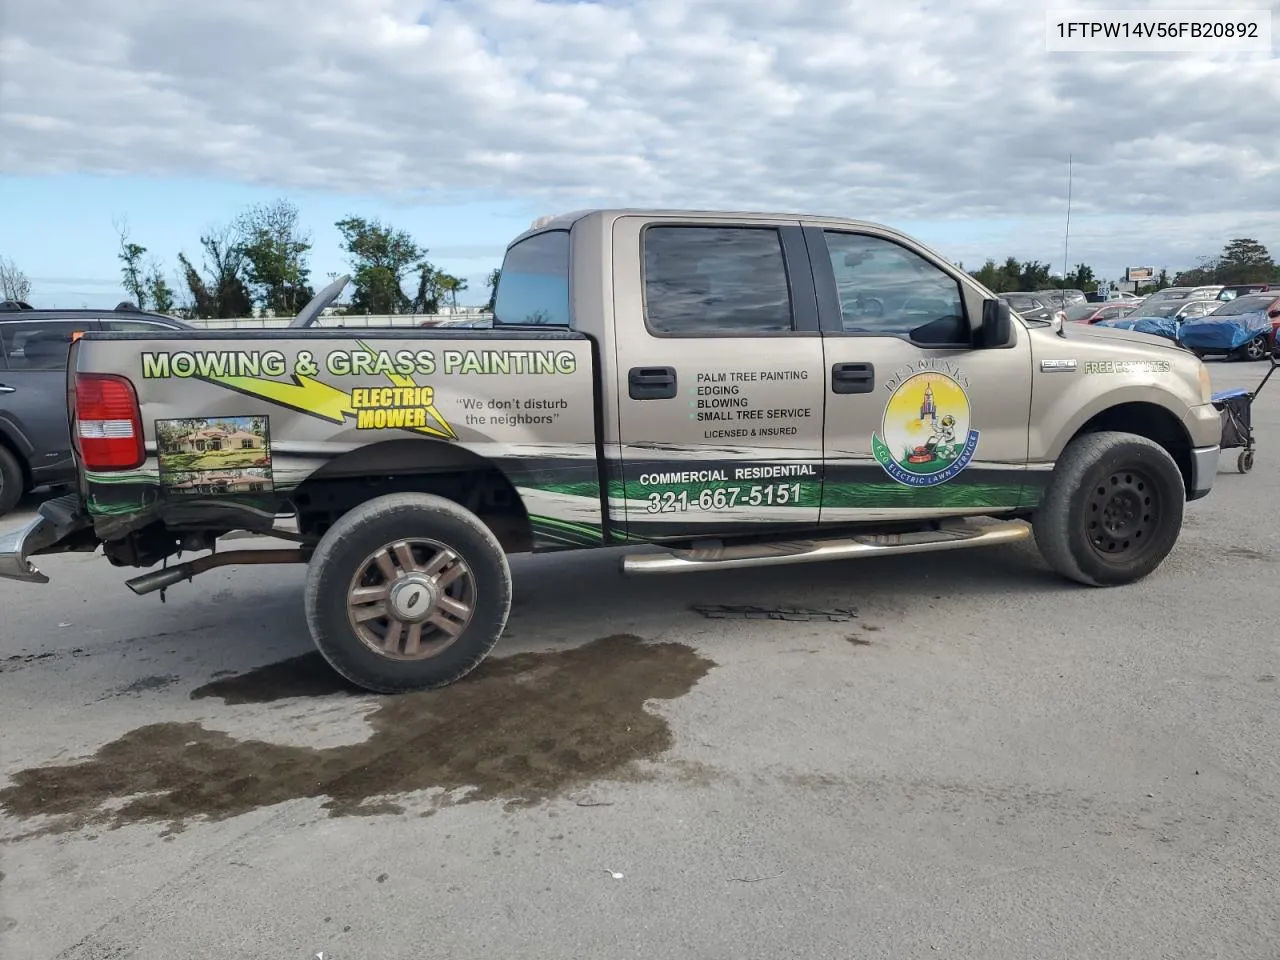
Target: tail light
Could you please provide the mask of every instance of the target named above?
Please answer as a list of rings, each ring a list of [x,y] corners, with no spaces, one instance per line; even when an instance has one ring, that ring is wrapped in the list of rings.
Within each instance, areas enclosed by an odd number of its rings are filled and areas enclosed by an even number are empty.
[[[82,465],[91,470],[131,469],[141,466],[146,460],[142,422],[136,393],[131,382],[125,377],[96,374],[76,374],[73,402],[75,438]]]

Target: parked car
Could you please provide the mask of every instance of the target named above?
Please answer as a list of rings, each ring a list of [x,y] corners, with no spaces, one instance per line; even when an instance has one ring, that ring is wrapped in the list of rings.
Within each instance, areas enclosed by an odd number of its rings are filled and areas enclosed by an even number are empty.
[[[1158,302],[1149,299],[1129,313],[1129,317],[1135,319],[1139,317],[1169,319],[1177,323],[1205,316],[1222,306],[1221,302],[1210,299],[1180,300],[1170,300]]]
[[[1047,289],[1033,292],[1034,294],[1055,309],[1063,310],[1075,304],[1087,302],[1087,296],[1084,291],[1073,289]]]
[[[18,301],[8,301],[0,311],[0,517],[12,509],[22,495],[35,486],[68,484],[76,479],[66,401],[66,367],[70,345],[79,334],[91,331],[142,333],[162,330],[189,329],[188,325],[171,317],[142,311],[133,306],[100,310],[63,310],[35,309]]]
[[[1229,301],[1249,294],[1275,291],[1280,296],[1280,283],[1251,283],[1224,286],[1217,296],[1218,300]]]
[[[1223,288],[1220,284],[1195,287],[1191,286],[1175,287],[1168,287],[1151,294],[1147,297],[1146,302],[1151,303],[1173,300],[1187,301],[1192,300],[1211,300],[1216,299]]]
[[[1007,303],[1011,309],[1025,319],[1049,321],[1054,319],[1055,311],[1048,303],[1037,294],[1028,292],[1007,292],[999,295],[1000,299]]]
[[[1094,324],[1104,320],[1116,319],[1131,314],[1135,308],[1132,303],[1112,302],[1099,303],[1095,302],[1087,302],[1069,306],[1065,312],[1065,321],[1070,322],[1076,322]]]
[[[1219,302],[1214,310],[1193,324],[1185,324],[1179,334],[1183,344],[1200,356],[1220,355],[1235,359],[1256,361],[1277,353],[1277,336],[1280,329],[1280,291],[1269,291],[1238,297],[1227,302]]]

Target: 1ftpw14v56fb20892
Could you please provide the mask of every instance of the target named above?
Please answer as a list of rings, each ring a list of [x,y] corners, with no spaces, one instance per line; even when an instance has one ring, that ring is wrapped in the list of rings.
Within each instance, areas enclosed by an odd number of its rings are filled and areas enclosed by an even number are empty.
[[[395,692],[439,686],[459,679],[483,659],[503,632],[512,596],[507,554],[637,545],[621,562],[631,574],[707,570],[981,546],[1033,537],[1051,568],[1083,585],[1106,586],[1137,581],[1159,566],[1179,537],[1185,502],[1210,492],[1219,451],[1220,421],[1201,360],[1175,344],[1144,334],[1024,319],[961,270],[910,237],[875,224],[831,218],[718,212],[594,210],[547,219],[511,242],[504,259],[493,322],[479,328],[353,330],[317,327],[314,320],[346,283],[340,278],[284,330],[87,333],[70,350],[67,384],[79,475],[79,492],[44,503],[36,520],[0,539],[0,576],[45,582],[30,556],[101,548],[112,564],[146,568],[243,530],[293,540],[292,548],[212,552],[127,581],[141,595],[229,563],[307,562],[305,613],[314,642],[337,671],[368,690]]]

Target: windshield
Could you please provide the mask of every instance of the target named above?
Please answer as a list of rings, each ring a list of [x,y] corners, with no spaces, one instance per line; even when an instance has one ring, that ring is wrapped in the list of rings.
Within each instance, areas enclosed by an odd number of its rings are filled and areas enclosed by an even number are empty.
[[[1037,309],[1037,304],[1034,298],[1023,295],[1021,296],[1017,295],[1005,294],[1001,296],[1009,305],[1014,310],[1019,312]]]
[[[1177,301],[1173,302],[1150,304],[1135,312],[1137,312],[1147,317],[1168,317],[1173,315],[1179,311],[1183,305]]]
[[[1068,321],[1080,321],[1094,314],[1100,308],[1095,304],[1086,303],[1073,305],[1065,310],[1065,316]]]
[[[1225,303],[1220,307],[1213,311],[1213,316],[1236,316],[1251,313],[1264,311],[1275,298],[1270,296],[1263,297],[1251,296],[1244,296]]]

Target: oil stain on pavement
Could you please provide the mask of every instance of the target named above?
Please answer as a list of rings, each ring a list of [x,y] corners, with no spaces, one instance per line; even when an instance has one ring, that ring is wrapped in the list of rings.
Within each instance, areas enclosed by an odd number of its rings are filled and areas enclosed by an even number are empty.
[[[178,824],[193,818],[222,819],[289,800],[323,797],[331,815],[403,812],[386,797],[433,788],[455,791],[451,803],[501,799],[518,803],[535,803],[592,780],[624,774],[633,761],[657,758],[674,744],[667,720],[644,709],[647,699],[676,699],[691,690],[715,664],[681,643],[648,643],[633,635],[608,636],[576,649],[489,659],[463,680],[439,690],[384,698],[367,720],[373,731],[366,742],[322,749],[238,739],[195,723],[160,723],[143,726],[100,748],[92,758],[76,764],[32,768],[12,774],[11,785],[0,791],[0,813],[23,818],[47,816],[37,833],[59,833],[89,825],[115,826],[148,822]],[[236,703],[260,697],[269,689],[261,677],[280,679],[280,664],[216,682],[221,686],[204,692]],[[316,674],[292,688],[333,693],[343,688],[339,681]]]

